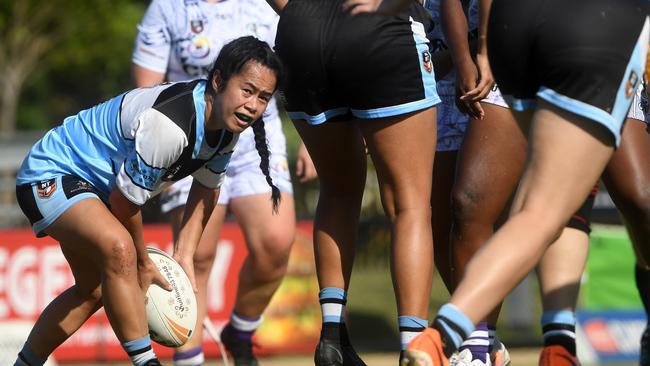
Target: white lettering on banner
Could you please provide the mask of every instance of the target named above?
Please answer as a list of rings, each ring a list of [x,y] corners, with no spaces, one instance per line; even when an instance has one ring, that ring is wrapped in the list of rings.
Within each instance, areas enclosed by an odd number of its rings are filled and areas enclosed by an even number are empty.
[[[226,294],[225,290],[226,284],[226,279],[234,252],[234,243],[229,240],[220,240],[218,243],[215,261],[210,274],[209,280],[210,286],[208,286],[207,297],[207,310],[217,312],[224,310],[225,302]]]
[[[33,319],[58,295],[73,284],[74,280],[68,265],[58,245],[50,245],[40,246],[26,245],[10,252],[4,248],[0,248],[0,319],[15,318],[15,317]]]
[[[0,248],[0,319],[8,318],[9,314],[9,307],[7,303],[1,295],[6,292],[7,286],[6,276],[4,275],[6,266],[7,264],[9,255],[7,250],[3,248]]]
[[[19,249],[13,254],[9,262],[9,267],[7,273],[8,280],[7,289],[7,294],[10,305],[17,315],[24,317],[31,317],[39,310],[37,307],[36,280],[36,276],[34,272],[37,257],[36,248],[27,246]]]
[[[616,340],[619,352],[624,354],[637,353],[639,352],[639,340],[645,328],[646,324],[643,320],[611,320],[606,322],[612,336],[612,339]]]
[[[38,285],[40,294],[39,299],[39,309],[50,303],[53,299],[66,289],[71,286],[70,270],[66,260],[61,250],[58,246],[48,246],[41,249],[39,264],[39,276],[40,280]]]

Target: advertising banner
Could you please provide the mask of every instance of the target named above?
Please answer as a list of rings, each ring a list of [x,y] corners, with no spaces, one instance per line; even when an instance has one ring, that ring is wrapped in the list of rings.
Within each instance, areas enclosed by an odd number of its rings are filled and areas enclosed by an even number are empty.
[[[5,335],[0,335],[0,354],[14,353],[10,363],[15,359],[15,351],[7,352],[8,345],[22,344],[34,321],[51,300],[75,283],[69,267],[57,243],[49,237],[37,239],[29,229],[0,231],[0,327]],[[320,325],[320,310],[318,302],[318,287],[315,274],[311,235],[312,231],[312,222],[300,222],[298,226],[287,275],[265,314],[265,321],[256,334],[255,343],[260,354],[312,352],[319,337]],[[207,303],[210,320],[218,332],[227,322],[234,303],[238,280],[238,274],[247,253],[243,235],[235,223],[226,223],[222,229],[215,262],[211,274]],[[127,358],[114,334],[102,308],[65,343],[55,351],[54,357],[59,363],[69,361],[96,361],[123,360]],[[148,245],[170,252],[172,247],[171,232],[167,225],[145,225],[144,236]],[[207,357],[219,356],[219,349],[209,337],[203,337]],[[162,358],[172,357],[172,349],[155,345],[155,351]],[[5,364],[4,360],[0,357],[0,363]]]

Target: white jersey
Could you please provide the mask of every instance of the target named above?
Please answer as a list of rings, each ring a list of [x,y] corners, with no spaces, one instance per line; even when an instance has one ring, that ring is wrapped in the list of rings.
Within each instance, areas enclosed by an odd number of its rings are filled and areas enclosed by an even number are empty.
[[[214,3],[198,0],[153,0],[147,10],[139,25],[132,59],[133,63],[148,69],[163,73],[169,81],[178,81],[205,78],[223,45],[236,38],[247,35],[253,35],[273,46],[277,27],[278,16],[264,0],[225,0]],[[286,145],[277,108],[275,97],[269,104],[263,116],[268,144],[271,155],[277,154],[286,156]],[[244,164],[259,157],[255,148],[253,129],[247,129],[241,135],[239,144],[233,156],[231,165]]]

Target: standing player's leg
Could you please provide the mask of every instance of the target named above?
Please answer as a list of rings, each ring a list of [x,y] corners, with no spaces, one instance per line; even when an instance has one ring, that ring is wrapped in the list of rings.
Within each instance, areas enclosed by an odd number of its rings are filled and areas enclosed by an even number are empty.
[[[637,262],[635,268],[636,284],[646,312],[650,314],[650,268],[648,264],[650,260],[650,209],[650,193],[647,189],[647,185],[650,180],[650,166],[647,161],[650,153],[650,136],[647,129],[647,125],[638,119],[629,118],[625,126],[621,145],[614,154],[603,175],[603,180],[611,196],[622,215],[637,255]],[[650,327],[646,327],[642,340],[640,364],[644,366],[650,365]],[[634,104],[631,108],[637,108]]]
[[[450,303],[442,307],[434,324],[436,330],[430,328],[410,344],[407,353],[411,365],[446,365],[446,359],[472,331],[475,324],[488,314],[509,291],[532,269],[543,254],[546,248],[559,234],[564,225],[579,207],[592,188],[613,152],[613,139],[611,133],[592,121],[567,112],[545,102],[541,102],[532,122],[530,142],[530,159],[515,198],[510,219],[498,230],[470,261],[464,278],[452,297]],[[523,242],[526,250],[521,250]]]
[[[431,142],[436,133],[436,117],[435,108],[429,108],[424,110],[403,116],[370,120],[359,120],[358,124],[363,134],[376,169],[384,210],[391,223],[392,234],[392,256],[393,282],[400,316],[408,315],[426,319],[428,315],[428,308],[433,270],[433,247],[431,227],[431,210],[430,203],[431,181],[436,144]]]
[[[311,156],[320,180],[320,192],[314,220],[314,243],[316,266],[319,284],[321,290],[319,294],[323,318],[320,342],[316,350],[315,363],[320,366],[322,360],[342,360],[342,365],[365,365],[358,357],[351,345],[348,335],[344,317],[347,292],[354,260],[357,237],[357,229],[366,177],[366,158],[363,138],[354,124],[345,121],[312,126],[301,120],[294,120],[294,124]]]
[[[542,295],[543,314],[541,320],[544,337],[544,345],[539,362],[539,366],[571,366],[579,364],[576,357],[575,326],[575,310],[582,276],[588,253],[589,237],[585,230],[566,227],[559,239],[549,246],[537,267],[538,278]]]
[[[277,213],[273,213],[268,193],[232,198],[230,202],[231,209],[244,233],[248,254],[239,273],[239,279],[235,304],[229,323],[221,334],[222,341],[235,360],[236,366],[258,364],[252,352],[252,335],[262,322],[262,315],[280,284],[286,272],[291,248],[295,234],[295,213],[292,193],[282,191],[280,204]],[[266,181],[261,182],[266,186]],[[274,179],[276,185],[278,180]]]
[[[482,120],[471,120],[461,148],[457,179],[454,186],[452,199],[453,205],[453,222],[451,238],[453,265],[453,279],[451,292],[461,279],[466,265],[474,254],[489,239],[508,204],[523,171],[527,143],[524,135],[498,92],[493,91],[488,98],[489,102],[481,103],[486,115]],[[461,346],[459,361],[471,364],[474,358],[486,362],[488,357],[499,365],[509,362],[509,357],[503,345],[496,340],[496,327],[500,306],[498,306],[478,327],[467,342]]]

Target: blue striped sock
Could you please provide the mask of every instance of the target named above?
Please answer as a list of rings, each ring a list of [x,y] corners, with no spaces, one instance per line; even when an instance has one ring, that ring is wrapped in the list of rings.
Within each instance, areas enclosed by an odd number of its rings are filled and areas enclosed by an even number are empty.
[[[555,311],[548,311],[544,312],[541,319],[544,342],[544,346],[559,345],[563,347],[571,354],[575,356],[576,352],[575,329],[576,320],[573,312],[569,310],[557,310]]]
[[[151,346],[151,341],[149,335],[144,336],[144,337],[134,340],[122,343],[122,347],[126,352],[135,366],[142,366],[148,361],[156,358],[155,354]]]
[[[470,335],[474,329],[474,325],[468,317],[452,304],[448,303],[441,307],[433,324],[439,325],[438,329],[444,331],[443,339],[445,334],[453,343],[454,349],[458,349],[462,343],[462,341]]]
[[[343,289],[330,287],[328,288],[323,288],[319,293],[319,301],[321,305],[323,323],[344,323],[344,319],[345,307],[347,299],[347,294]]]
[[[428,320],[413,316],[399,316],[398,319],[399,330],[400,334],[401,350],[405,350],[410,342],[427,328]]]

